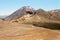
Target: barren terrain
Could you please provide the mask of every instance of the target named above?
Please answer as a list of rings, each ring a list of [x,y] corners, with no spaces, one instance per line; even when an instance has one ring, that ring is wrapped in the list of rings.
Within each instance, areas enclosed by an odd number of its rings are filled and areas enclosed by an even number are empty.
[[[12,23],[7,22],[3,21],[3,23],[1,19],[0,24],[0,40],[60,40],[60,31],[58,30],[53,30],[40,27],[36,26],[34,26],[30,24],[26,25],[28,24],[24,24]]]
[[[3,19],[0,19],[0,40],[60,40],[60,10],[57,10],[45,11],[41,9],[35,10],[29,6],[25,6],[21,8],[16,11],[12,14]]]

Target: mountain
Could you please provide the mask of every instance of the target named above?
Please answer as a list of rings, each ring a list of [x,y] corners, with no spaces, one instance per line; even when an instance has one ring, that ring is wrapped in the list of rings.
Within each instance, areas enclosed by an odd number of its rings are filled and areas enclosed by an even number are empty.
[[[14,23],[14,22],[19,23],[30,24],[41,27],[53,29],[60,29],[59,25],[60,27],[60,22],[59,18],[60,20],[59,16],[58,18],[56,18],[58,14],[58,12],[56,16],[56,13],[49,12],[42,9],[39,9],[37,10],[33,13],[35,14],[29,17],[29,15],[30,15],[32,14],[25,15],[17,19],[10,21]],[[55,11],[54,10],[54,12],[55,12]],[[55,17],[54,18],[54,16],[55,16]]]
[[[28,12],[32,13],[36,10],[29,6],[25,6],[17,10],[9,16],[5,18],[5,20],[9,20],[8,21],[16,19],[22,17],[22,16],[27,14]]]
[[[33,8],[29,6],[23,6],[23,7],[17,10],[13,13],[4,19],[9,21],[13,20],[23,17],[25,15],[30,16],[32,16],[36,14],[40,17],[42,17],[46,19],[58,21],[60,21],[60,17],[59,19],[60,15],[60,9],[52,10],[44,11],[46,10],[40,9],[36,10]],[[27,14],[28,14],[29,15],[27,15]]]
[[[37,11],[36,9],[36,13],[39,17],[48,18],[49,18],[50,14],[46,11],[42,9],[38,9]]]
[[[50,13],[50,19],[58,21],[60,21],[60,9],[57,9],[53,10],[49,10],[48,13]]]
[[[28,23],[31,19],[31,21],[34,20],[36,22],[35,20],[39,19],[37,20],[40,21],[44,22],[48,20],[48,22],[51,22],[51,19],[54,23],[56,21],[60,21],[60,17],[59,19],[60,15],[60,10],[59,9],[55,10],[52,10],[46,11],[42,9],[40,9],[36,10],[29,6],[25,6],[21,8],[16,11],[9,16],[4,19],[9,21],[13,20],[11,21],[16,21],[16,23],[18,19],[18,23],[21,19],[21,21],[25,21],[25,23],[28,19],[29,20]]]
[[[0,19],[0,40],[60,40],[60,19],[59,21],[60,18],[56,16],[60,15],[60,10],[59,9],[55,10],[52,10],[46,11],[42,9],[40,9],[36,10],[29,6],[25,6],[21,8],[16,11],[7,17],[3,20]],[[57,14],[56,12],[57,10]],[[5,20],[7,21],[4,21]]]
[[[44,11],[43,9],[39,9],[35,12],[41,17],[42,17],[46,18],[50,20],[60,21],[60,10],[58,9],[54,10]]]
[[[49,28],[52,29],[60,29],[59,25],[60,27],[60,10],[59,9],[55,10],[52,10],[46,11],[42,9],[35,10],[31,7],[29,6],[25,6],[16,11],[14,13],[4,19],[7,21],[9,21],[13,23],[18,23],[31,24],[36,26]]]

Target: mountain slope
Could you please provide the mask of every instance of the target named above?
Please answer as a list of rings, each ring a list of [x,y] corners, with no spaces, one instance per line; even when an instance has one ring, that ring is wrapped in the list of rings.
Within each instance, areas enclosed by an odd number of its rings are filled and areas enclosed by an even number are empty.
[[[26,14],[26,11],[34,12],[35,11],[32,7],[28,6],[25,6],[21,8],[16,11],[9,16],[5,18],[5,20],[9,20],[8,21],[19,18],[20,17],[21,17]]]
[[[6,21],[0,20],[0,40],[60,40],[60,21],[58,21],[59,20],[59,17],[58,18],[56,18],[58,14],[57,13],[55,13],[56,11],[55,11],[53,13],[49,11],[46,11],[42,9],[39,9],[35,11],[35,10],[33,10],[30,7],[27,7],[27,8],[26,7],[23,7],[23,8],[25,11],[22,10],[22,11],[20,11],[21,9],[17,10],[17,11],[6,18],[5,18]],[[26,11],[26,9],[28,10]],[[31,9],[31,10],[30,9]],[[53,10],[52,11],[53,11]],[[58,11],[58,10],[57,10]],[[20,14],[21,13],[21,14]],[[56,15],[57,14],[57,15]],[[51,18],[52,17],[52,18]],[[56,18],[56,19],[55,18]],[[9,21],[9,22],[8,22]]]
[[[51,14],[50,19],[58,21],[60,21],[60,9],[55,9],[57,10],[51,10],[47,12]]]

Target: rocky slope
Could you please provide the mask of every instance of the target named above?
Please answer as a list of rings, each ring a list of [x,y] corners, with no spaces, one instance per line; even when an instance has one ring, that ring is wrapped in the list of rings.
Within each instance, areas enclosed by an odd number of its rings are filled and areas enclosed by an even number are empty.
[[[36,14],[40,17],[51,20],[60,21],[60,17],[59,19],[60,15],[60,10],[59,9],[46,11],[42,9],[40,9],[36,10],[29,6],[25,6],[21,8],[16,11],[4,19],[9,21],[13,20],[18,19],[24,16],[24,15],[31,16],[31,15],[34,16]],[[28,12],[27,13],[27,11],[28,11]],[[27,15],[28,14],[30,15]]]
[[[50,19],[58,21],[60,21],[60,9],[55,9],[57,10],[51,10],[47,12],[50,13],[51,17],[50,15]]]
[[[21,9],[18,10],[9,16],[7,18],[3,19],[7,21],[0,20],[0,40],[60,40],[60,20],[59,21],[60,11],[58,10],[45,11],[46,10],[39,9],[35,11],[34,9],[28,6],[27,8],[26,7],[22,7]],[[58,11],[57,13],[56,11]],[[25,9],[23,10],[23,9]],[[21,9],[22,9],[22,10]],[[25,10],[25,11],[24,11]],[[53,12],[52,12],[53,11]]]
[[[60,27],[60,21],[57,20],[59,20],[59,16],[55,21],[55,17],[57,17],[57,15],[54,17],[53,15],[56,13],[50,13],[41,9],[40,9],[38,10],[37,10],[33,16],[29,16],[32,14],[28,14],[21,17],[15,20],[10,21],[13,22],[20,23],[29,24],[30,24],[41,27],[54,29],[60,29],[59,25]],[[52,16],[51,17],[51,15],[52,15]],[[53,18],[53,19],[52,20],[52,18]]]
[[[20,17],[21,17],[26,14],[27,11],[32,12],[36,11],[31,7],[29,6],[25,6],[17,10],[13,13],[4,19],[7,21],[8,21],[19,18]]]

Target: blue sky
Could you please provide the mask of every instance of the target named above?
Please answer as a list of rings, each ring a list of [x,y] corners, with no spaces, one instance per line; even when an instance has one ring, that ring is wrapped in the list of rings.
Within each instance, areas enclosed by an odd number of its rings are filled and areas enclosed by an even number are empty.
[[[60,0],[0,0],[0,15],[9,15],[15,11],[23,6],[30,6],[36,9],[43,8],[41,9],[47,10],[56,9],[60,9]]]

